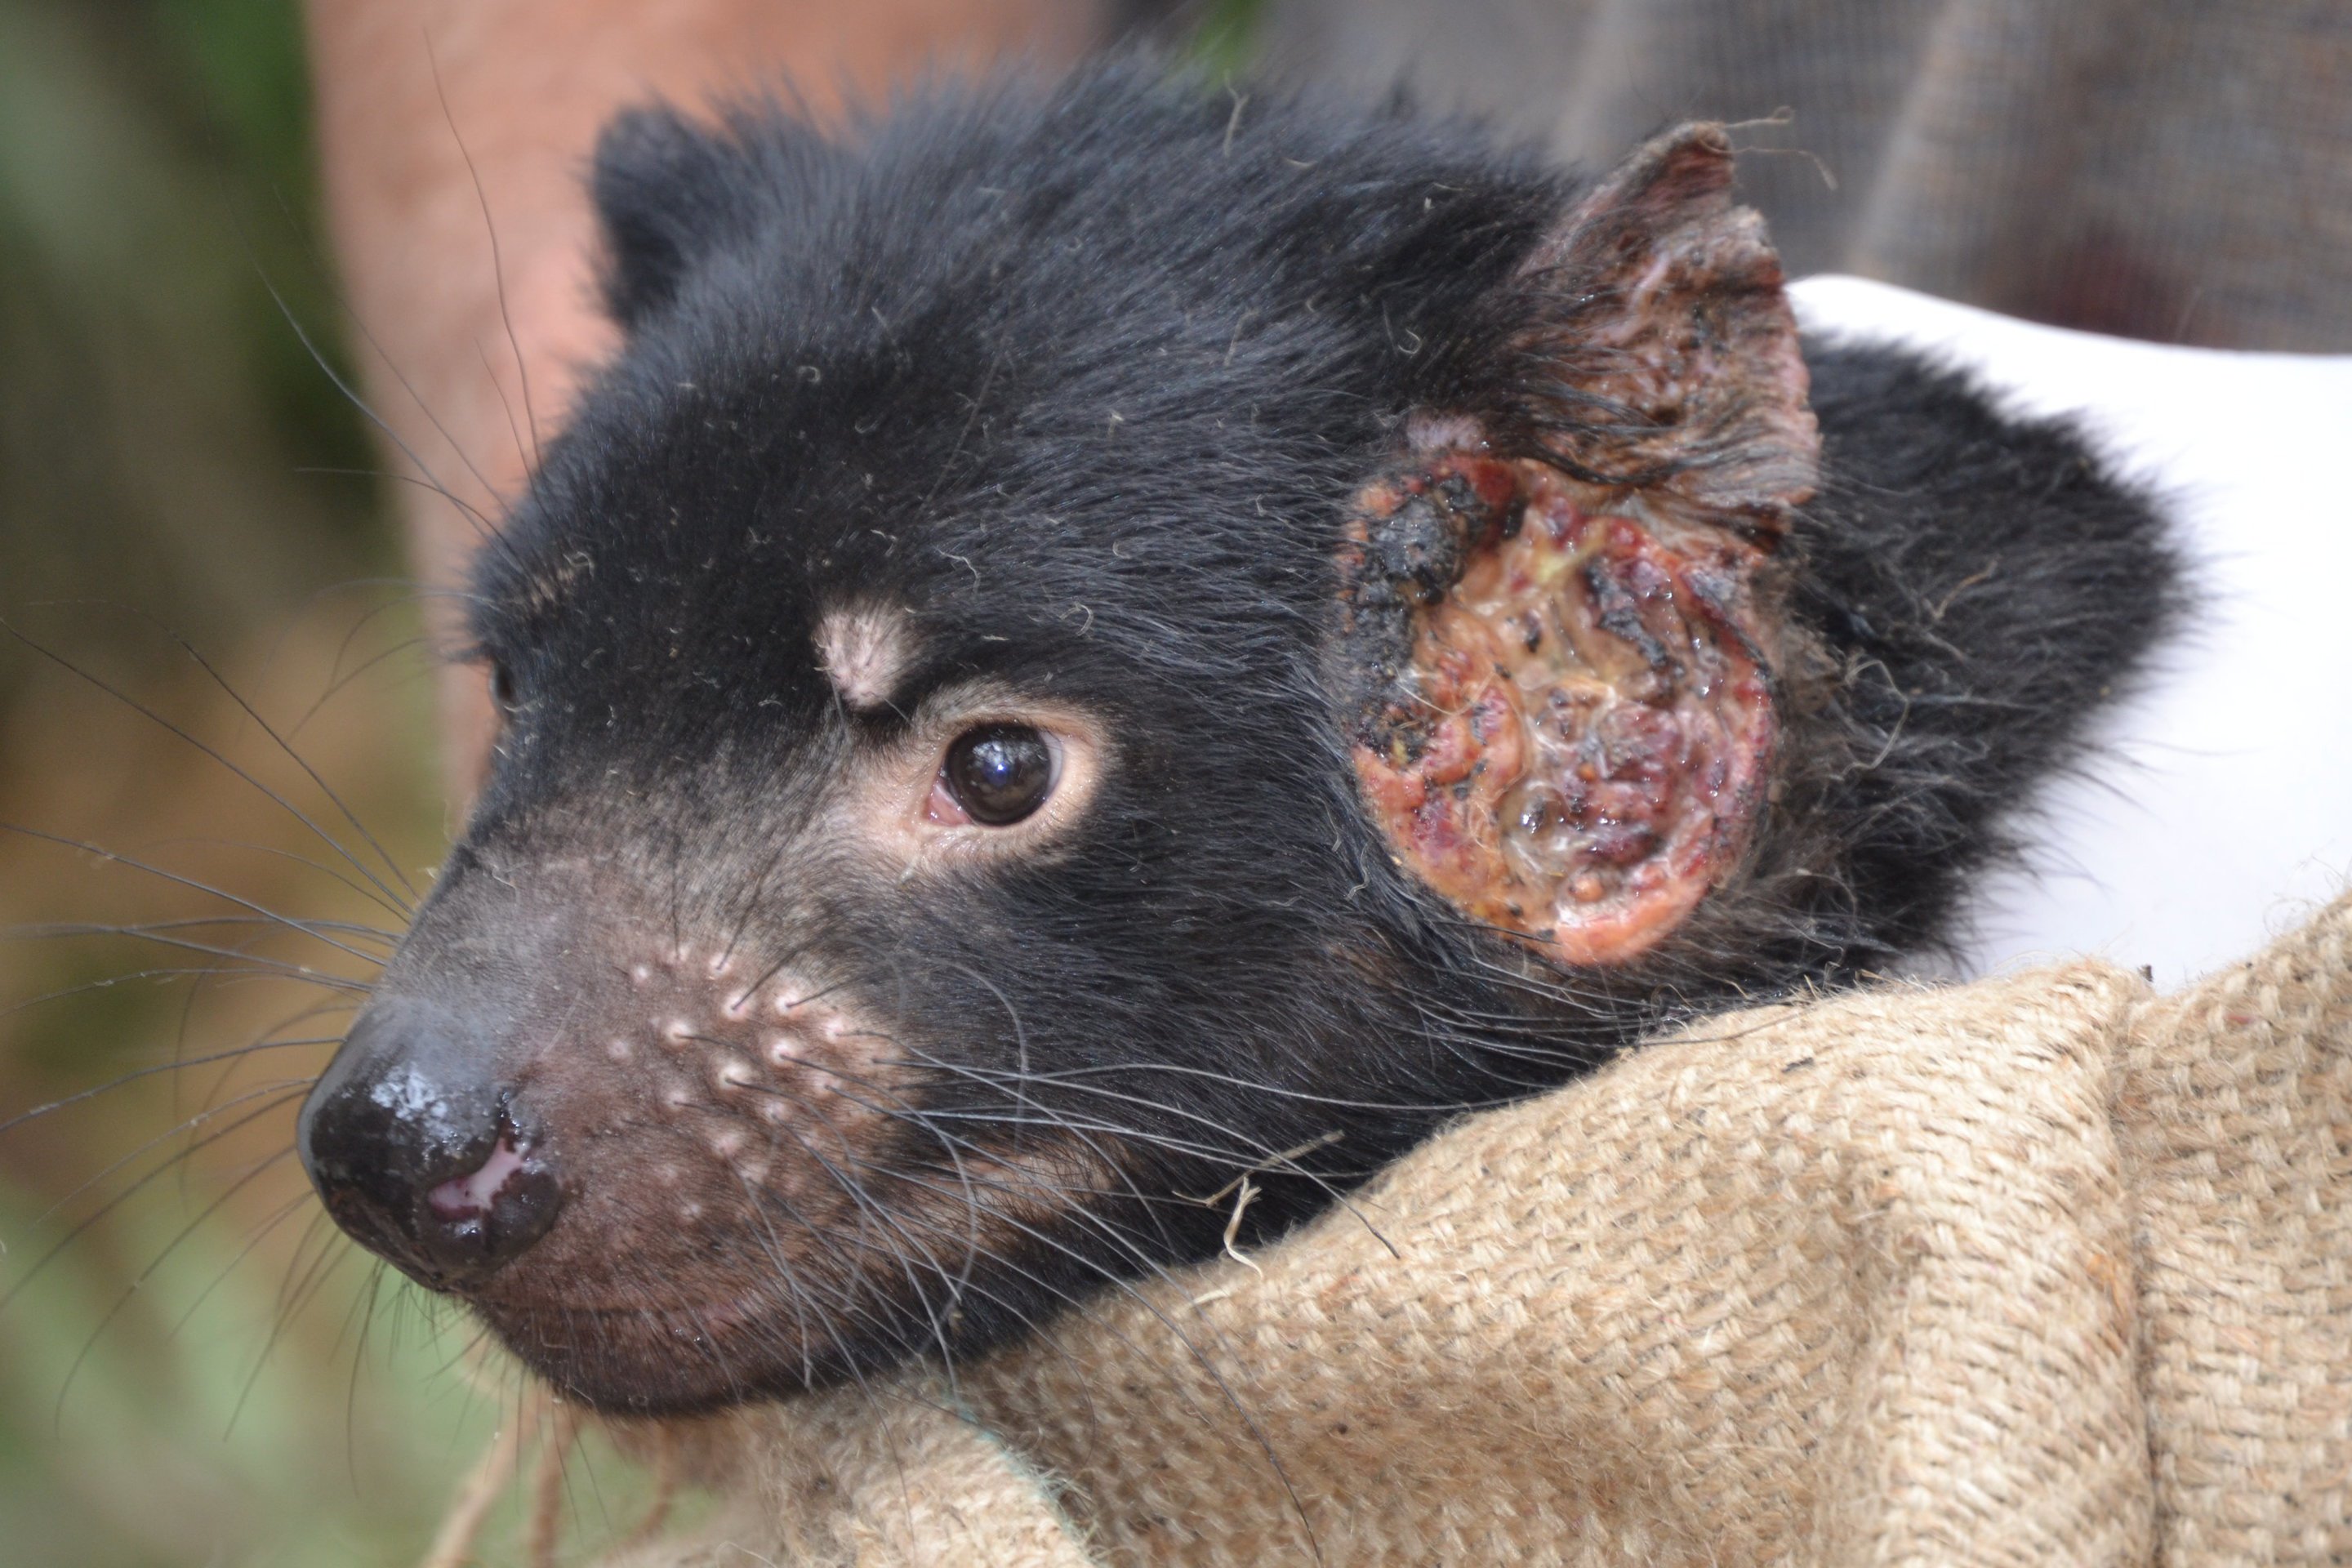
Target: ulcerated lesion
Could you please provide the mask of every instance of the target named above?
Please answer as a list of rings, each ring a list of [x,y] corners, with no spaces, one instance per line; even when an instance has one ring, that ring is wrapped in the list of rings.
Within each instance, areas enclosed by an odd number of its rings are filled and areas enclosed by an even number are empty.
[[[1654,510],[1638,492],[1582,483],[1540,460],[1452,452],[1378,479],[1359,493],[1341,553],[1341,614],[1333,643],[1360,793],[1401,864],[1470,918],[1532,942],[1569,963],[1619,961],[1652,948],[1741,859],[1768,778],[1775,730],[1762,628],[1744,590],[1759,552],[1740,537]]]

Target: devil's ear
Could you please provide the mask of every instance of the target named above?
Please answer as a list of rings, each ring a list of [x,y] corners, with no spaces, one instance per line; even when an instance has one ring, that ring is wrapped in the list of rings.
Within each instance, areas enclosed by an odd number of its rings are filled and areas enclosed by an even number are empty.
[[[604,237],[603,291],[607,310],[625,330],[633,330],[672,299],[695,261],[744,221],[740,150],[667,107],[628,110],[609,121],[597,141],[591,187]]]
[[[1365,805],[1399,863],[1462,913],[1573,965],[1620,964],[1654,948],[1740,863],[1767,796],[1774,747],[1773,665],[1781,638],[1759,569],[1814,479],[1818,441],[1780,270],[1757,216],[1730,202],[1730,148],[1719,127],[1692,125],[1654,141],[1574,205],[1505,289],[1471,405],[1416,413],[1396,467],[1360,492],[1340,560],[1340,598],[1327,656]]]

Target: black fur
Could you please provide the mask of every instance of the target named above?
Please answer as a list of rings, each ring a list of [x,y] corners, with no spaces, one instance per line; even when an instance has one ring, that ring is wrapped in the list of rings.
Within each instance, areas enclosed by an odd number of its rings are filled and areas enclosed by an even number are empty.
[[[758,967],[790,957],[879,1016],[922,1085],[886,1160],[853,1173],[879,1205],[957,1184],[958,1150],[1060,1123],[1122,1150],[1117,1180],[968,1267],[893,1241],[872,1299],[817,1304],[823,1333],[785,1332],[812,1298],[775,1280],[776,1354],[732,1341],[724,1380],[553,1367],[593,1398],[668,1405],[779,1390],[940,1346],[981,1349],[1090,1286],[1215,1251],[1231,1207],[1191,1201],[1302,1144],[1307,1174],[1265,1169],[1243,1236],[1278,1233],[1459,1111],[1552,1086],[1667,1021],[1881,967],[1935,946],[2037,780],[2074,760],[2084,722],[2173,618],[2178,573],[2155,516],[2063,429],[2003,417],[1958,380],[1885,353],[1810,349],[1826,479],[1785,547],[1794,647],[1779,792],[1748,869],[1661,954],[1623,971],[1570,974],[1457,919],[1398,870],[1361,808],[1318,664],[1347,499],[1394,453],[1409,410],[1487,411],[1499,397],[1513,270],[1586,184],[1494,147],[1475,132],[1166,84],[1133,65],[1098,68],[1063,86],[925,93],[834,144],[761,108],[706,133],[662,112],[625,118],[605,138],[593,182],[610,243],[607,293],[628,341],[584,397],[478,576],[478,636],[519,697],[477,816],[383,990],[474,1010],[493,1074],[514,1037],[562,1017],[625,930],[734,931]],[[811,653],[820,611],[877,599],[911,607],[922,658],[898,702],[979,678],[1098,714],[1116,751],[1087,816],[1053,853],[918,890],[882,880],[803,834],[819,778],[905,728],[844,710]],[[749,1220],[713,1237],[751,1275],[776,1273]],[[663,1134],[614,1126],[608,1164]]]

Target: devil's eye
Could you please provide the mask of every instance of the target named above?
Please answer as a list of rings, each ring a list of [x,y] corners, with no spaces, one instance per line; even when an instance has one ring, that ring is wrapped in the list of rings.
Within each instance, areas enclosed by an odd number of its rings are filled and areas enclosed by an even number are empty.
[[[1056,771],[1055,751],[1045,734],[1029,725],[992,724],[967,731],[949,747],[940,780],[957,806],[974,822],[992,826],[1008,826],[1033,815],[1051,795]]]

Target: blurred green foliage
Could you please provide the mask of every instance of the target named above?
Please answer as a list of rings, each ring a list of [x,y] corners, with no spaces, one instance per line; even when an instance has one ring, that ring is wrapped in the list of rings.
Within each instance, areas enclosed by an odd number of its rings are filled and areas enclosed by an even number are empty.
[[[403,570],[377,484],[319,471],[378,466],[363,426],[287,323],[289,314],[333,354],[339,315],[317,223],[301,36],[295,0],[0,0],[0,615],[323,815],[314,790],[165,635],[180,630],[287,726],[345,668],[415,635],[397,594],[320,589]],[[297,1047],[181,1073],[160,1072],[0,1134],[0,1560],[13,1565],[413,1563],[512,1394],[481,1387],[456,1363],[470,1334],[331,1237],[288,1152],[293,1087],[324,1049]],[[307,1004],[307,993],[143,973],[211,963],[209,954],[123,939],[59,940],[26,928],[37,921],[221,918],[237,910],[159,879],[11,834],[0,861],[0,1120],[131,1069],[243,1044]],[[279,853],[322,854],[278,807],[157,725],[13,640],[0,649],[0,818],[89,839],[296,914],[389,919]],[[302,748],[412,868],[438,857],[423,656],[409,650],[343,689],[303,731]],[[179,930],[175,941],[316,961],[301,940],[220,924]],[[209,1105],[223,1108],[177,1139],[165,1131]],[[292,1037],[331,1037],[331,1017],[295,1025]]]
[[[1258,52],[1266,0],[1210,0],[1200,7],[1183,52],[1189,62],[1213,79],[1228,79],[1244,69]]]
[[[320,261],[299,27],[291,0],[0,0],[0,582],[9,603],[89,593],[156,610],[189,632],[213,634],[253,625],[336,574],[385,570],[395,562],[366,485],[297,469],[369,468],[375,460],[362,431],[282,320],[273,288],[292,314],[334,339],[332,290]]]

